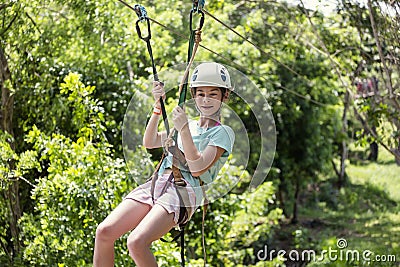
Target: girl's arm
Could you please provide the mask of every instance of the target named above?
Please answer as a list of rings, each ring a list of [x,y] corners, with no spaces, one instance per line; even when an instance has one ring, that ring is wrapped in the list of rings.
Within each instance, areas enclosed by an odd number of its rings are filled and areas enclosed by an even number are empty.
[[[157,148],[162,146],[162,141],[166,136],[166,132],[158,132],[158,127],[160,116],[160,115],[153,112],[147,125],[145,131],[143,138],[143,146],[147,148]],[[153,83],[154,87],[152,91],[155,101],[154,107],[158,109],[159,110],[161,110],[159,100],[160,96],[165,97],[165,94],[163,84],[159,82],[155,82]]]
[[[208,145],[203,152],[199,152],[195,146],[189,129],[188,125],[185,125],[180,132],[185,156],[190,171],[193,176],[197,177],[201,175],[207,171],[222,155],[225,151],[225,149],[216,146]]]
[[[153,113],[146,127],[145,133],[143,139],[143,146],[146,148],[157,148],[162,146],[162,142],[166,137],[166,132],[158,132],[158,124],[160,116]]]
[[[193,140],[188,124],[187,118],[185,113],[182,108],[178,107],[173,110],[174,127],[180,132],[185,157],[192,175],[196,177],[200,176],[208,170],[222,155],[226,151],[223,148],[215,146],[210,145],[202,152],[198,151],[198,150],[194,144]]]

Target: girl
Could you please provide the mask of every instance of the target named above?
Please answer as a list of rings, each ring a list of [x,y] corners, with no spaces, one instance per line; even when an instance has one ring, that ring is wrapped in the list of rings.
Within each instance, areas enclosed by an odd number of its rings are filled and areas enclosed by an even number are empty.
[[[196,107],[200,114],[199,120],[194,124],[189,122],[185,111],[179,106],[174,109],[172,115],[174,127],[178,132],[178,146],[184,153],[188,168],[180,170],[187,185],[184,189],[189,197],[191,209],[187,221],[192,216],[195,210],[201,203],[204,196],[200,187],[200,180],[205,183],[213,182],[220,169],[226,161],[228,156],[232,151],[234,140],[234,133],[230,127],[219,124],[222,102],[226,101],[232,88],[229,73],[225,67],[217,63],[202,63],[196,67],[191,78],[191,91]],[[154,188],[154,203],[151,194],[151,181],[145,183],[129,193],[126,197],[97,228],[94,253],[94,267],[114,266],[114,242],[125,233],[132,230],[127,241],[130,255],[138,267],[150,267],[158,265],[150,249],[151,243],[159,239],[167,233],[178,224],[181,203],[177,194],[176,185],[167,180],[171,173],[172,161],[172,155],[168,155],[163,161],[158,172],[159,177]],[[160,104],[158,100],[161,96],[165,97],[163,84],[159,82],[154,82],[152,92],[155,100],[154,111],[146,128],[142,144],[147,148],[160,148],[166,138],[166,132],[158,132],[158,127],[160,116]]]

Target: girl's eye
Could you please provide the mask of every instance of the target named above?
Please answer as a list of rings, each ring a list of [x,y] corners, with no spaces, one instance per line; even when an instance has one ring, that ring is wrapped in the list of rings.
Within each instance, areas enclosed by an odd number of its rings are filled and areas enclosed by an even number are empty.
[[[197,97],[206,97],[206,96],[210,98],[214,98],[218,97],[218,94],[216,93],[207,94],[205,93],[199,93],[198,92]]]

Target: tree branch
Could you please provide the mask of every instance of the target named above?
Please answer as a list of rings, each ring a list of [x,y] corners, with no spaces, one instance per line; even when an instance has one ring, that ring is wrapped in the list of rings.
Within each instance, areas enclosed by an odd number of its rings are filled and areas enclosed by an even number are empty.
[[[18,16],[19,14],[19,8],[18,10],[13,18],[8,25],[0,34],[0,36],[3,36],[10,28]]]
[[[12,5],[11,3],[7,4],[0,4],[0,12],[3,8],[4,9]]]
[[[18,177],[9,179],[12,181],[15,181],[22,180],[34,188],[36,188],[36,185],[33,184],[25,178],[21,176]]]
[[[7,256],[10,263],[12,262],[12,256],[8,249],[6,245],[2,240],[0,237],[0,241],[1,247],[2,247],[4,251]]]
[[[25,12],[26,15],[33,24],[36,29],[37,29],[40,34],[42,34],[36,23],[29,14],[28,12]]]
[[[366,121],[357,110],[353,105],[353,108],[354,112],[359,120],[362,124],[365,130],[369,133],[375,138],[376,142],[380,144],[383,147],[390,153],[396,157],[399,161],[400,159],[400,154],[397,154],[378,138],[377,134],[371,129]]]
[[[332,66],[337,74],[340,81],[343,86],[348,94],[354,99],[354,94],[346,84],[341,74],[339,67],[335,63],[328,49],[322,39],[319,35],[317,29],[312,21],[310,16],[308,12],[305,8],[304,4],[302,0],[299,0],[303,8],[308,20],[310,24],[314,30],[315,34],[319,41],[323,50],[330,61]],[[353,109],[356,115],[359,119],[363,125],[366,130],[376,139],[378,143],[384,147],[390,153],[400,160],[400,156],[395,153],[385,144],[381,141],[378,137],[371,129],[366,121],[362,117],[355,106],[353,104]],[[381,59],[385,67],[385,69],[389,82],[390,87],[392,90],[389,73],[384,61],[383,54],[381,46],[379,46],[380,54],[382,54]],[[391,96],[391,100],[393,100],[394,104],[398,104],[395,99]],[[380,44],[376,36],[375,37],[377,44]],[[369,7],[371,5],[370,0],[368,0]],[[374,23],[374,32],[376,31],[376,27]],[[372,16],[371,11],[370,12],[370,16]],[[373,16],[372,19],[373,21]]]
[[[379,33],[377,29],[374,17],[373,12],[371,1],[372,0],[368,0],[367,3],[369,11],[369,15],[372,29],[379,55],[385,73],[387,77],[386,77],[385,81],[388,91],[390,99],[394,98],[393,97],[393,90],[390,75],[390,73],[385,60],[383,53],[382,46],[379,39]]]

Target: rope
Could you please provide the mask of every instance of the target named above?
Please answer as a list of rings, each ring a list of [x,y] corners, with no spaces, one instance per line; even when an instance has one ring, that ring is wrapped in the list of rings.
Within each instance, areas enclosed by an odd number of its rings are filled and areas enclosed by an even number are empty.
[[[138,17],[138,19],[136,22],[136,28],[139,38],[146,42],[148,52],[151,60],[151,64],[152,68],[154,81],[159,81],[159,79],[156,68],[153,55],[151,43],[150,44],[151,36],[151,31],[150,20],[148,16],[147,17],[147,12],[145,8],[143,6],[136,4],[133,8],[125,2],[121,0],[119,1],[123,3],[127,6],[134,10]],[[170,132],[170,129],[164,101],[162,97],[160,96],[159,100],[161,107],[162,114],[164,126],[167,133],[168,136]],[[143,37],[142,34],[139,24],[139,23],[144,21],[147,22],[147,26],[148,34],[146,37]]]
[[[201,31],[204,24],[204,12],[200,10],[195,11],[193,8],[190,12],[189,20],[190,30],[190,36],[188,50],[188,57],[187,59],[188,63],[182,80],[180,84],[179,89],[180,96],[178,105],[182,106],[186,98],[187,87],[188,83],[188,75],[195,56],[200,42],[201,42]],[[197,29],[193,30],[193,14],[196,13],[196,12],[201,15],[201,18],[198,26]]]
[[[184,102],[185,102],[188,82],[188,77],[190,69],[192,65],[201,41],[201,35],[202,31],[201,30],[204,24],[204,13],[200,10],[196,11],[202,16],[198,27],[196,30],[193,30],[192,23],[192,19],[195,12],[194,10],[191,10],[190,15],[190,30],[191,34],[190,37],[188,51],[188,63],[185,70],[183,77],[179,86],[179,96],[180,94],[178,105],[183,106]],[[174,128],[171,132],[171,137],[173,133],[173,140],[177,140],[178,133]],[[170,138],[170,136],[167,137]]]
[[[191,66],[193,63],[199,44],[201,40],[201,31],[197,29],[195,36],[195,45],[194,45],[192,54],[188,64],[185,70],[183,77],[179,86],[179,95],[180,93],[179,105],[183,105],[184,101],[186,95],[186,91],[185,93],[184,91],[185,84],[187,87],[187,80],[188,76]],[[173,146],[175,142],[173,141],[177,139],[177,134],[178,134],[175,128],[173,128],[171,132],[168,134],[167,132],[167,137],[164,141],[163,145],[165,148],[168,153],[169,151],[169,147]]]
[[[182,106],[185,102],[188,83],[188,78],[190,69],[192,65],[198,49],[199,45],[201,41],[201,31],[204,24],[204,14],[197,5],[197,10],[193,8],[190,13],[190,36],[188,50],[188,63],[185,70],[182,80],[179,86],[179,100],[178,105]],[[184,226],[183,224],[181,235],[180,248],[181,246],[181,266],[184,267],[185,265],[185,253],[184,246],[185,242],[184,233]],[[196,30],[193,30],[192,24],[193,14],[197,13],[201,15],[199,26]],[[186,184],[181,176],[174,175],[174,183],[179,185],[183,183]],[[174,127],[174,134],[173,140],[177,140],[178,133]],[[176,161],[177,155],[176,156],[177,151],[176,151],[173,157],[173,161]],[[189,207],[186,207],[185,210],[188,217]],[[180,199],[182,198],[182,195],[177,191]],[[203,1],[203,6],[200,7],[202,9],[204,5],[204,0]],[[175,167],[176,168],[173,163],[173,171]],[[181,213],[184,208],[181,207]],[[206,259],[205,257],[204,266],[205,266]],[[176,147],[176,149],[178,150],[180,149]],[[167,142],[164,143],[167,144]],[[204,234],[203,237],[204,240]]]
[[[204,267],[206,266],[207,260],[206,242],[205,241],[205,223],[206,215],[208,207],[208,201],[206,201],[203,207],[202,220],[202,225],[201,229],[202,233],[202,237],[203,255]],[[204,193],[204,190],[203,191]]]
[[[185,267],[185,260],[184,262],[185,256],[185,251],[184,247],[185,241],[185,233],[184,231],[185,227],[182,227],[181,232],[180,238],[181,236],[180,245],[180,252],[182,261],[181,264],[182,267]]]
[[[192,51],[193,51],[190,59],[187,66],[183,77],[179,87],[179,93],[181,93],[184,86],[187,82],[189,72],[192,65],[198,48],[201,41],[201,30],[196,30],[195,35],[195,44]]]
[[[162,115],[163,119],[164,125],[167,135],[168,136],[170,132],[169,122],[168,121],[168,117],[166,111],[164,100],[163,101],[162,96],[160,96],[159,103],[160,101]]]

